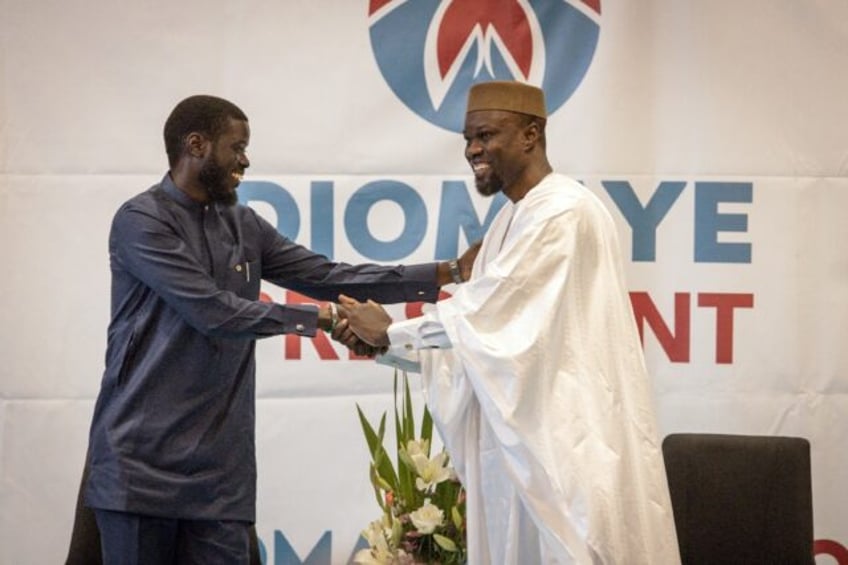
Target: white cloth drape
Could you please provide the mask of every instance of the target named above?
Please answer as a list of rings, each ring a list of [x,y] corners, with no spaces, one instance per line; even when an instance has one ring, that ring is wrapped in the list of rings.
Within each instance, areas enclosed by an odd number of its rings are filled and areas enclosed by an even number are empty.
[[[390,326],[391,354],[419,350],[427,403],[454,464],[468,492],[469,562],[498,564],[569,563],[675,564],[680,560],[652,403],[651,389],[625,284],[615,226],[601,202],[582,185],[562,175],[551,174],[516,204],[507,203],[492,224],[475,263],[472,279],[425,316]]]

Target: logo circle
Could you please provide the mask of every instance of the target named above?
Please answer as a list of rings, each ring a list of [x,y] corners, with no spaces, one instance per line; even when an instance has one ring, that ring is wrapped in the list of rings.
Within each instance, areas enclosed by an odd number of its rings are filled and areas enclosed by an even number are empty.
[[[369,0],[369,28],[372,50],[381,73],[394,94],[411,110],[424,119],[449,131],[461,132],[464,124],[465,100],[468,89],[475,83],[493,80],[517,80],[539,86],[545,91],[548,114],[552,114],[567,101],[579,86],[593,59],[600,32],[600,0],[513,0],[509,3],[502,0],[419,0],[407,2],[392,0]]]

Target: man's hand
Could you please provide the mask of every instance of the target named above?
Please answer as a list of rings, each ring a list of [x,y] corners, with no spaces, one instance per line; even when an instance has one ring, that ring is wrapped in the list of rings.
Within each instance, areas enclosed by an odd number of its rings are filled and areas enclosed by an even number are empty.
[[[379,354],[385,353],[386,347],[376,347],[362,341],[351,329],[349,325],[347,309],[340,305],[338,306],[339,320],[331,334],[332,339],[343,344],[359,356],[374,357]]]
[[[344,310],[349,328],[359,339],[372,346],[381,348],[389,346],[387,330],[393,320],[381,305],[371,300],[364,303],[340,294],[339,303]]]

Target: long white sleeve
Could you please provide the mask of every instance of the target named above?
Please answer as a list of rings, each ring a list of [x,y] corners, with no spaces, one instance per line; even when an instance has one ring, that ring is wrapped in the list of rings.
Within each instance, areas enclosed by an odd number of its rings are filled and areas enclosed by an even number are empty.
[[[425,349],[448,349],[452,346],[444,327],[436,318],[436,314],[428,313],[419,317],[391,324],[387,331],[390,343],[388,351],[376,360],[380,363],[390,365],[405,371],[417,373],[421,372],[418,350]]]

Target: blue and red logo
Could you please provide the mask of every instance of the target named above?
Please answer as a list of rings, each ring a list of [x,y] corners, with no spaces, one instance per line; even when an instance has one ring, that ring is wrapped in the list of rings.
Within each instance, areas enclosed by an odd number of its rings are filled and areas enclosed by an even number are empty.
[[[600,0],[369,0],[369,20],[371,44],[380,70],[394,93],[414,112],[431,123],[458,133],[463,129],[466,93],[473,83],[491,80],[517,80],[540,86],[545,92],[549,114],[556,110],[574,93],[587,71],[595,52],[600,30]]]

